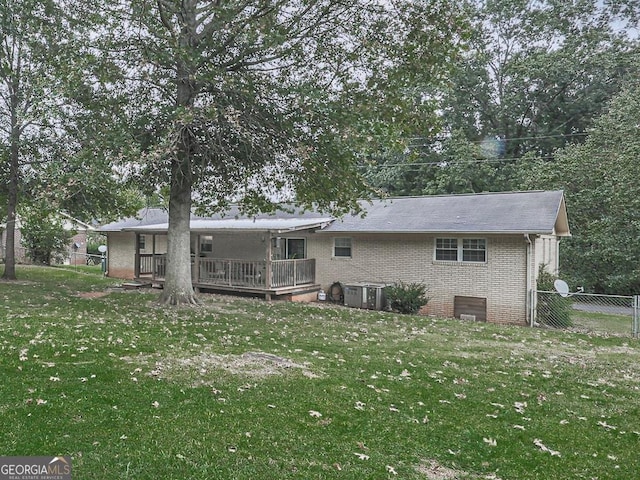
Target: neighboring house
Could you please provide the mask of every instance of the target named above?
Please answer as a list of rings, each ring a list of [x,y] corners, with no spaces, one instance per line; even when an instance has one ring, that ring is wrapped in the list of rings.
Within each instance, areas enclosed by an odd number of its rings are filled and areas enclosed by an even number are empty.
[[[65,230],[75,232],[68,246],[67,251],[61,261],[65,264],[80,265],[86,263],[87,251],[87,242],[88,232],[96,230],[92,226],[72,217],[62,211],[59,215]],[[27,250],[22,244],[22,223],[20,217],[16,218],[15,238],[15,257],[16,263],[30,263]],[[0,224],[0,259],[4,261],[6,254],[6,224]]]
[[[268,298],[281,297],[315,299],[320,288],[327,290],[334,284],[417,282],[427,285],[430,300],[423,313],[432,315],[521,324],[528,322],[530,291],[535,288],[539,266],[543,264],[553,273],[557,273],[560,236],[570,236],[563,193],[559,190],[393,198],[361,203],[368,214],[335,219],[315,212],[263,215],[247,218],[232,210],[225,216],[191,217],[192,276],[195,288],[263,294]],[[149,208],[140,212],[139,216],[103,226],[97,230],[108,236],[108,276],[163,284],[166,256],[167,211]]]
[[[14,246],[15,244],[15,262],[21,264],[30,263],[26,249],[22,245],[21,222],[19,217],[17,217],[15,225],[15,233],[14,237],[15,241]],[[6,239],[7,241],[6,223],[0,224],[0,261],[5,262],[6,252]]]
[[[68,247],[66,254],[62,261],[64,264],[77,265],[83,265],[87,264],[87,255],[88,237],[89,233],[95,231],[95,227],[70,216],[64,213],[59,213],[63,221],[63,226],[66,230],[75,232]]]

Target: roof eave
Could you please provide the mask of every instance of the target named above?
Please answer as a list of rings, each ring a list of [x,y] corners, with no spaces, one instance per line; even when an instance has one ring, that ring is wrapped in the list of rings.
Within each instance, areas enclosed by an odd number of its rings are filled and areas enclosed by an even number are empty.
[[[318,231],[318,233],[329,234],[406,234],[449,235],[455,234],[456,235],[522,235],[526,234],[533,235],[552,235],[556,233],[552,230],[466,230],[380,230],[325,230]],[[557,236],[567,236],[564,233]]]
[[[191,232],[199,233],[214,232],[246,232],[265,233],[269,232],[281,234],[306,230],[312,230],[326,227],[331,221],[325,221],[308,224],[292,226],[285,228],[270,228],[266,227],[246,228],[236,228],[230,227],[216,228],[200,227],[190,228]],[[152,226],[142,226],[138,227],[129,227],[117,230],[106,230],[107,233],[116,232],[129,232],[151,234],[166,234],[168,229],[164,227]]]

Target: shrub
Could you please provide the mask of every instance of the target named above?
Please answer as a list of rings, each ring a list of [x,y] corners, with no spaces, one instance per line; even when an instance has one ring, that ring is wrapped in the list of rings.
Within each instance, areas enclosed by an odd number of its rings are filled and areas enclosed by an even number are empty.
[[[537,286],[537,290],[551,293],[538,293],[537,310],[536,319],[538,323],[559,328],[566,328],[572,326],[571,314],[572,308],[572,302],[570,297],[564,297],[555,292],[554,282],[558,278],[547,271],[544,264],[539,267]]]
[[[32,208],[25,211],[22,216],[23,223],[21,229],[23,246],[26,247],[29,256],[34,263],[49,265],[55,259],[64,257],[67,253],[74,232],[65,229],[60,218],[36,208]]]
[[[399,282],[392,285],[385,287],[385,293],[388,307],[393,311],[406,314],[414,314],[418,312],[422,306],[426,305],[429,299],[426,295],[427,287],[421,283],[409,283]]]

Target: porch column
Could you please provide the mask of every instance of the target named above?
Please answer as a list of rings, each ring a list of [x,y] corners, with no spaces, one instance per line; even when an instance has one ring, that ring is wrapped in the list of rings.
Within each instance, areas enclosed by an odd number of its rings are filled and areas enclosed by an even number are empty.
[[[195,237],[195,242],[193,262],[192,271],[192,282],[199,282],[200,252],[200,238],[198,233]]]
[[[140,243],[140,234],[136,232],[135,237],[135,241],[134,264],[134,279],[140,277],[140,251],[139,247]]]
[[[156,264],[157,266],[156,247],[156,234],[152,234],[152,255],[151,259],[152,271],[152,279],[155,279],[157,271],[158,270]]]
[[[266,251],[266,257],[265,288],[270,290],[272,282],[272,244],[271,231],[267,231],[266,238],[266,244],[267,242]]]

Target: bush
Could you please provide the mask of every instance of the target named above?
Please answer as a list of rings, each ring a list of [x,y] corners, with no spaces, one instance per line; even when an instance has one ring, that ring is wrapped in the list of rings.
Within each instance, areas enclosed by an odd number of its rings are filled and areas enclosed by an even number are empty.
[[[36,208],[26,209],[22,216],[22,225],[21,229],[23,246],[27,249],[28,254],[34,263],[49,265],[55,258],[63,258],[67,253],[74,232],[65,229],[60,218]]]
[[[427,304],[429,299],[426,295],[427,287],[421,283],[409,283],[399,282],[393,285],[385,287],[385,293],[388,307],[393,311],[405,314],[414,314],[418,312],[421,307]]]
[[[570,297],[563,297],[555,291],[554,281],[558,278],[547,271],[544,264],[539,267],[537,286],[537,291],[553,292],[551,293],[538,293],[537,312],[536,319],[538,323],[559,328],[566,328],[572,326],[571,314],[572,310],[572,302]]]

